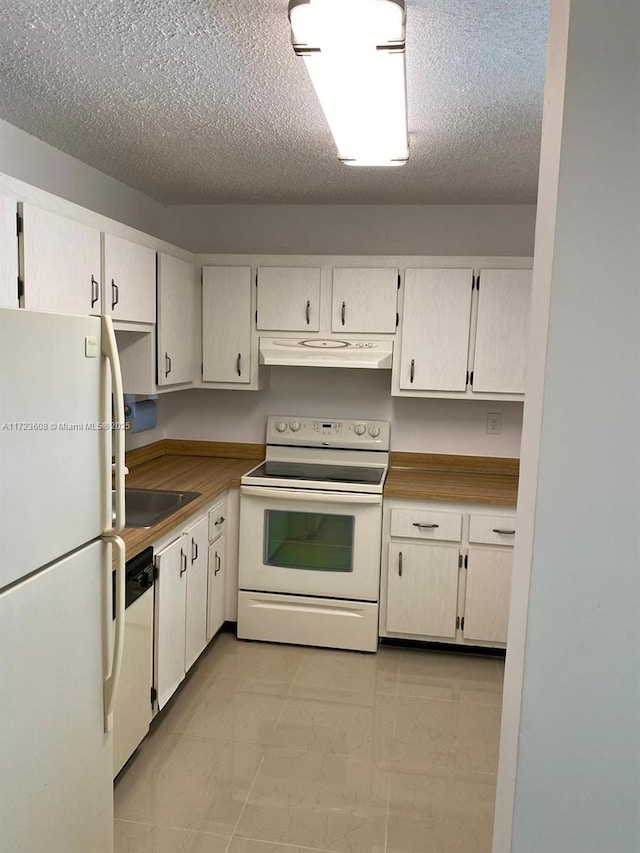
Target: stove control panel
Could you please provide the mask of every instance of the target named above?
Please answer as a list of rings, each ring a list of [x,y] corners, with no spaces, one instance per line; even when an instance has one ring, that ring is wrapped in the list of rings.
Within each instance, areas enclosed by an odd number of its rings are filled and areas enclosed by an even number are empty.
[[[273,444],[297,446],[321,446],[389,450],[389,423],[384,421],[340,420],[277,415],[268,417],[267,424],[266,444]]]

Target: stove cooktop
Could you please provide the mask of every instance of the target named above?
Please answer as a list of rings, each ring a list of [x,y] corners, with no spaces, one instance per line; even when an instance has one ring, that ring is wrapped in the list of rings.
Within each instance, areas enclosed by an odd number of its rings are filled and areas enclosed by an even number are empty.
[[[381,484],[384,478],[386,469],[382,467],[348,466],[349,465],[312,463],[293,461],[266,461],[243,478],[244,482],[264,481],[268,484],[270,480],[287,481],[294,481],[291,485],[300,486],[304,482],[325,483],[329,486],[336,483],[369,486],[376,486]]]

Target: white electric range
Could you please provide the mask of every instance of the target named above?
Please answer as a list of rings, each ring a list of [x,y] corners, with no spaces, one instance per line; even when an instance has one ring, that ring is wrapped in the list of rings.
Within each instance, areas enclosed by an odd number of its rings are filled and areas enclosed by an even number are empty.
[[[266,460],[241,479],[239,569],[238,634],[240,638],[370,651],[377,649],[382,513],[382,494],[389,461],[389,423],[380,421],[342,420],[272,415],[268,419]]]

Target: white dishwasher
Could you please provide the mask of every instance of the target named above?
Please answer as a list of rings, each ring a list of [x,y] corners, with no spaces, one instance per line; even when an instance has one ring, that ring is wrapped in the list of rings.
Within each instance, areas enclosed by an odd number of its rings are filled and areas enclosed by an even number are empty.
[[[147,734],[152,715],[151,695],[153,664],[153,623],[154,601],[153,590],[154,580],[153,549],[149,547],[126,563],[126,567],[124,647],[121,674],[114,710],[114,777],[116,776]]]

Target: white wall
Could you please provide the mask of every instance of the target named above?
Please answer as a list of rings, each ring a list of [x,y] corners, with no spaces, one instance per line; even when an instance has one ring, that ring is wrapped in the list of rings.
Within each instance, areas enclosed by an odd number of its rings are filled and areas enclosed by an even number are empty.
[[[514,558],[514,587],[505,680],[504,721],[499,774],[495,853],[629,853],[640,850],[640,511],[640,287],[640,6],[637,1],[552,0],[538,228],[534,269],[533,362],[541,367],[532,374],[523,435],[520,505],[533,511],[522,512]],[[505,831],[506,798],[512,798],[511,838]],[[523,693],[516,738],[512,738],[514,709],[518,709],[520,686]]]
[[[177,244],[195,253],[306,254],[372,254],[532,256],[535,215],[535,205],[304,205],[197,205],[168,207],[168,213],[171,231]]]
[[[53,147],[7,122],[0,120],[0,173],[6,174],[91,210],[157,237],[172,241],[165,207],[158,202]]]
[[[281,367],[271,369],[271,388],[260,392],[199,390],[185,391],[161,396],[159,403],[160,420],[167,437],[186,439],[251,442],[264,442],[266,417],[272,414],[373,419],[390,420],[393,450],[450,454],[519,457],[522,408],[521,403],[390,398],[390,371]],[[485,432],[488,411],[503,413],[503,426],[501,435],[489,435]]]

